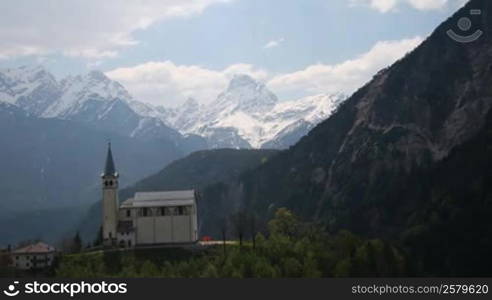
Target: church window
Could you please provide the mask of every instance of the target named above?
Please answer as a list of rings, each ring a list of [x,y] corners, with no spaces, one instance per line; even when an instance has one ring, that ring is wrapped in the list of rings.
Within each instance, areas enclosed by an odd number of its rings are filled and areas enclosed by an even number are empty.
[[[131,217],[131,210],[127,209],[129,210],[126,210],[126,215],[127,217]]]
[[[178,210],[178,215],[189,215],[191,211],[189,206],[180,206],[176,209]]]
[[[113,181],[109,181],[109,186],[113,186]]]
[[[152,216],[152,213],[151,209],[147,208],[142,208],[141,211],[141,216],[146,217]]]
[[[164,207],[160,207],[159,209],[158,207],[157,214],[160,216],[165,216],[170,214],[168,213],[170,213],[168,209]]]

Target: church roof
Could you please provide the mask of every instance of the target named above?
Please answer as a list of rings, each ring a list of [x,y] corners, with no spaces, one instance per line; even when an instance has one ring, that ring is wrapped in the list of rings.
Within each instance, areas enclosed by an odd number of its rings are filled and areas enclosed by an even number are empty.
[[[184,190],[182,191],[166,191],[144,192],[137,192],[134,197],[127,200],[123,202],[121,206],[122,208],[135,207],[153,207],[172,206],[187,205],[191,205],[195,203],[195,190]]]
[[[195,195],[195,190],[182,190],[180,191],[166,191],[144,192],[138,192],[135,194],[134,201],[145,201],[166,200],[179,200],[194,199]]]
[[[128,199],[123,202],[122,202],[120,207],[123,208],[129,208],[133,206],[133,203],[134,199],[132,198],[130,198]]]
[[[117,175],[113,158],[111,148],[111,143],[108,144],[108,149],[106,161],[105,168],[103,175],[104,176],[115,176]]]

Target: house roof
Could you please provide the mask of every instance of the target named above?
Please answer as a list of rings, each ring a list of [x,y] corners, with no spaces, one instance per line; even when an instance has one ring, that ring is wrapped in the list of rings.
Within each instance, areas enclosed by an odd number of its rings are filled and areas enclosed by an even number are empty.
[[[18,254],[29,253],[48,253],[56,251],[57,250],[53,247],[47,244],[42,242],[37,242],[39,243],[32,244],[12,251],[12,253]]]
[[[142,207],[153,207],[172,206],[187,205],[191,205],[195,203],[195,190],[184,190],[182,191],[166,191],[144,192],[137,192],[134,197],[129,199],[125,201],[121,204],[121,208]]]

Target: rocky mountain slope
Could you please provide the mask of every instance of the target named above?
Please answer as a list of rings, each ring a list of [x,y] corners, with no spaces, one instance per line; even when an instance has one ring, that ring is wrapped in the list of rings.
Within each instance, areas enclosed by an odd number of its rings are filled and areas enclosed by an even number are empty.
[[[474,0],[437,28],[422,45],[392,66],[376,74],[373,79],[342,104],[331,117],[317,126],[295,146],[272,157],[266,162],[226,182],[212,184],[202,188],[202,205],[211,205],[221,214],[209,215],[207,222],[211,225],[238,211],[248,211],[267,221],[279,207],[288,207],[307,220],[323,224],[330,230],[348,229],[362,235],[390,240],[399,245],[409,255],[414,274],[429,276],[491,276],[492,260],[489,254],[492,249],[492,223],[490,219],[492,212],[492,109],[492,19],[489,14],[492,4],[488,1]],[[460,17],[468,15],[470,9],[481,9],[483,13],[476,21],[474,25],[485,32],[482,38],[471,44],[460,44],[449,38],[446,32],[455,25]],[[210,225],[204,233],[218,236],[217,228]]]

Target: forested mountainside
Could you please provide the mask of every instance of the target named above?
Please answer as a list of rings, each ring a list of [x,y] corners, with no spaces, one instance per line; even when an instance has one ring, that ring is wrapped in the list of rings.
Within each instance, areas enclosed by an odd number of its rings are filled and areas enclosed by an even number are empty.
[[[334,231],[343,228],[368,236],[397,240],[420,259],[422,272],[431,275],[449,275],[490,274],[492,260],[483,252],[492,250],[490,213],[492,204],[490,178],[490,111],[492,104],[492,18],[485,13],[480,16],[480,29],[484,31],[483,37],[472,44],[460,44],[449,38],[445,31],[455,26],[458,16],[467,15],[471,8],[489,12],[492,5],[489,1],[471,1],[461,11],[437,28],[428,39],[414,51],[390,67],[380,72],[366,85],[345,101],[332,116],[318,126],[292,148],[272,158],[269,162],[243,174],[235,184],[224,185],[207,196],[211,199],[235,197],[234,201],[243,204],[241,209],[270,218],[277,208],[287,207],[304,218],[322,223]],[[465,254],[471,259],[454,259]]]

